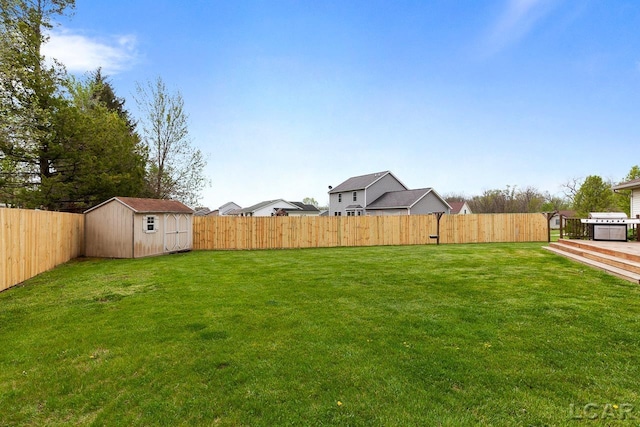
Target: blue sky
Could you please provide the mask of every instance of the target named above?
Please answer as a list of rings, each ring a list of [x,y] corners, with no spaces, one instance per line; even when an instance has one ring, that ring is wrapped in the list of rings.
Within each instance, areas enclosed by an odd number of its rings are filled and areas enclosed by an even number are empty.
[[[352,176],[390,170],[410,188],[434,187],[440,194],[461,193],[471,197],[487,189],[530,186],[561,195],[563,182],[593,174],[619,182],[640,159],[640,2],[619,0],[375,1],[259,1],[77,0],[75,12],[54,28],[44,54],[59,59],[72,74],[80,75],[101,65],[134,117],[138,114],[133,97],[135,85],[161,76],[169,88],[183,94],[193,143],[209,157],[206,173],[213,184],[203,192],[202,203],[213,209],[231,200],[244,207],[269,199],[301,200],[311,196],[322,204],[328,202],[327,190]]]

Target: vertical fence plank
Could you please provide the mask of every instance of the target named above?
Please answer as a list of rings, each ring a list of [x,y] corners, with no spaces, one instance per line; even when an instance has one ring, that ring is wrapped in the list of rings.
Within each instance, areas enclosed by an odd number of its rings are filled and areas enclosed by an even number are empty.
[[[0,208],[0,290],[6,289],[69,260],[84,254],[84,216],[79,214]]]
[[[434,215],[418,215],[420,216],[290,217],[194,217],[194,249],[268,249],[347,246],[408,245],[437,243],[429,237],[436,234],[437,221]],[[546,241],[546,225],[544,216],[540,214],[474,214],[470,215],[443,215],[440,224],[440,243],[472,243]]]

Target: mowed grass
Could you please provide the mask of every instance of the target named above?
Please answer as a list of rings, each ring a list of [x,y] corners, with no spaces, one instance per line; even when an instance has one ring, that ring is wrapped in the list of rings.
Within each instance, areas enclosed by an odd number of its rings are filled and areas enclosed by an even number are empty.
[[[0,294],[0,425],[232,425],[259,426],[304,425],[404,426],[413,425],[573,425],[594,415],[610,424],[627,425],[631,417],[640,417],[640,288],[542,250],[540,244],[492,244],[221,252],[198,252],[135,260],[76,260]]]

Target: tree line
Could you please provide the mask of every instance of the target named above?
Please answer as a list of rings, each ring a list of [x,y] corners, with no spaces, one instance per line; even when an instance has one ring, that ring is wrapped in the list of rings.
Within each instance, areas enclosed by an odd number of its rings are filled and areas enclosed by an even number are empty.
[[[533,187],[528,187],[521,189],[515,186],[508,186],[504,189],[485,190],[482,194],[470,197],[454,194],[446,195],[445,199],[450,202],[467,202],[472,212],[477,213],[521,213],[548,212],[564,210],[574,210],[577,217],[586,217],[589,212],[601,212],[620,211],[630,215],[630,190],[613,191],[614,183],[597,175],[590,175],[583,179],[573,178],[563,184],[564,196],[554,196]],[[636,165],[632,167],[628,174],[621,182],[625,182],[640,178],[640,167]]]
[[[70,12],[75,6],[75,0],[0,0],[0,203],[10,207],[32,208],[76,212],[82,211],[114,196],[174,198],[194,207],[207,180],[203,173],[206,162],[202,152],[192,146],[188,129],[188,117],[181,94],[169,91],[160,77],[145,84],[138,84],[135,100],[143,116],[136,121],[125,108],[125,100],[117,96],[107,77],[98,69],[81,80],[67,74],[62,65],[42,55],[42,45],[47,42],[47,30],[53,27],[55,18]]]

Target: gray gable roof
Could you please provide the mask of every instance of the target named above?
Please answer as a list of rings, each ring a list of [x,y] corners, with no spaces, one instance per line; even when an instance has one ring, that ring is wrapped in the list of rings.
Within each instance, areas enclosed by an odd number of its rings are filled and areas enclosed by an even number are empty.
[[[329,191],[329,194],[352,191],[361,190],[365,189],[383,177],[387,175],[391,175],[402,185],[406,188],[406,186],[399,181],[390,171],[383,171],[381,172],[373,173],[349,178],[345,181]]]
[[[379,209],[402,208],[409,208],[416,204],[420,200],[432,191],[432,188],[425,188],[421,189],[398,191],[394,191],[385,193],[366,207],[368,209]]]
[[[246,213],[255,211],[271,204],[278,201],[280,199],[276,199],[274,200],[270,200],[264,201],[248,207],[241,209],[241,212],[245,212]]]
[[[297,206],[303,211],[315,212],[319,212],[318,208],[315,206],[310,204],[306,204],[301,202],[288,202],[290,203]],[[294,210],[292,209],[285,209],[288,210]]]

